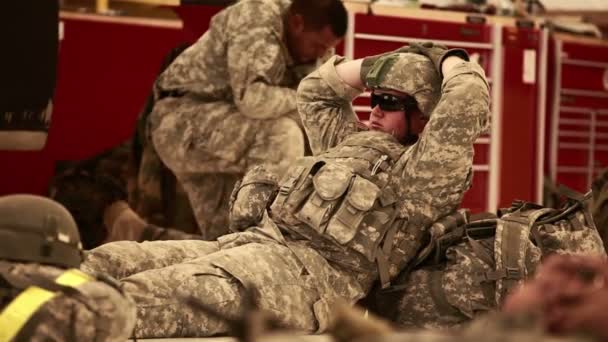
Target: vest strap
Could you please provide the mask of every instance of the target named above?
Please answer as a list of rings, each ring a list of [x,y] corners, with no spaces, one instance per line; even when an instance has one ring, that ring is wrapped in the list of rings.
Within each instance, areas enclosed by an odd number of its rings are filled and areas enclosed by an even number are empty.
[[[383,289],[387,289],[390,285],[390,276],[389,271],[388,260],[381,249],[378,249],[377,256],[376,254],[376,259],[379,275],[382,290]]]
[[[22,292],[1,311],[0,316],[0,342],[8,342],[12,340],[39,309],[46,303],[59,294],[59,292],[50,291],[37,286],[30,286]],[[80,285],[92,280],[90,276],[76,269],[69,269],[54,280],[56,284],[74,288]]]
[[[443,288],[443,271],[436,270],[431,272],[428,276],[428,286],[430,293],[431,298],[435,304],[439,312],[444,315],[458,317],[461,318],[466,316],[456,308],[450,304],[447,298]]]

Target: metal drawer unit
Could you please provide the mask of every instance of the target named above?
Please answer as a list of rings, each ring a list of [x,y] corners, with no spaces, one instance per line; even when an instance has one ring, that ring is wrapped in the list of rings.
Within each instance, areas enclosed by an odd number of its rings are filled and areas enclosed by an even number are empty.
[[[588,189],[599,171],[608,166],[608,44],[588,40],[574,40],[565,36],[555,35],[552,41],[554,78],[552,90],[552,98],[551,127],[549,137],[549,170],[551,179],[582,192]]]

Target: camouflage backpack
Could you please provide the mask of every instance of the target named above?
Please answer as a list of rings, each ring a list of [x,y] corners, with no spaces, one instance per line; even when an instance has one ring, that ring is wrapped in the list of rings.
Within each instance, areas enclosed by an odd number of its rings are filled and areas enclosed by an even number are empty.
[[[515,201],[510,208],[499,211],[499,218],[492,214],[472,216],[465,210],[461,210],[435,223],[429,230],[429,242],[409,268],[399,276],[392,288],[387,291],[376,291],[370,295],[371,309],[405,327],[418,327],[443,329],[457,327],[479,315],[498,308],[511,289],[533,274],[542,257],[552,253],[595,254],[605,254],[603,244],[585,203],[591,197],[591,192],[584,196],[572,195],[561,209],[545,208],[532,203]]]

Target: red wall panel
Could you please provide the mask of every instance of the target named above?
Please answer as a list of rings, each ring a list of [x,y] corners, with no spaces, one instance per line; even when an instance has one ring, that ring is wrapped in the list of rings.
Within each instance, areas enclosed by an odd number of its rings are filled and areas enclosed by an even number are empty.
[[[530,29],[520,29],[509,27],[503,30],[504,53],[503,94],[502,120],[501,124],[502,136],[500,157],[501,161],[500,192],[499,206],[504,207],[510,205],[513,199],[517,199],[535,201],[535,189],[536,183],[534,178],[536,165],[537,108],[538,82],[528,83],[523,81],[524,65],[524,54],[526,50],[537,52],[539,40],[539,31]],[[535,59],[533,63],[539,63]]]
[[[133,131],[137,116],[140,111],[151,88],[164,55],[183,40],[181,29],[174,29],[79,20],[64,20],[65,37],[61,45],[59,57],[57,88],[55,95],[55,109],[47,147],[57,159],[77,160],[90,157],[129,138]]]
[[[487,200],[489,181],[487,172],[474,172],[472,187],[465,193],[463,201],[461,207],[470,209],[472,213],[475,213],[487,211]]]
[[[575,42],[567,36],[555,35],[551,41],[550,62],[550,76],[555,76],[549,87],[550,92],[549,105],[554,106],[557,101],[559,120],[556,146],[552,144],[551,136],[552,132],[548,130],[547,145],[550,151],[555,151],[557,165],[548,165],[548,169],[556,175],[557,181],[582,192],[587,191],[593,178],[599,169],[608,166],[608,93],[604,80],[608,67],[608,45],[598,41],[582,40]],[[554,108],[550,107],[548,119],[553,120]]]
[[[564,65],[562,68],[562,88],[568,88],[585,89],[595,91],[603,91],[604,89],[603,79],[604,75],[604,70],[575,65]],[[608,58],[605,62],[608,62]]]
[[[95,21],[95,15],[85,16],[86,19],[60,17],[63,24],[63,39],[60,43],[57,81],[54,99],[54,109],[46,147],[38,152],[0,151],[0,163],[11,167],[4,167],[0,175],[0,194],[17,193],[28,193],[45,194],[57,160],[77,160],[90,157],[127,139],[133,131],[136,119],[152,86],[162,59],[169,50],[187,39],[181,28],[164,27]]]

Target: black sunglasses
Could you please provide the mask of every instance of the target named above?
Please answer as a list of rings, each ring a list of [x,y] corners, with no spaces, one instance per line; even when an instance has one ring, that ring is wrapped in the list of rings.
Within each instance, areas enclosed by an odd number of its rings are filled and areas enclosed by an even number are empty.
[[[381,94],[373,93],[371,95],[371,108],[373,109],[378,105],[382,111],[406,111],[411,109],[416,108],[416,101],[412,97],[408,96],[404,98],[402,96],[401,98],[391,94],[385,93]]]

